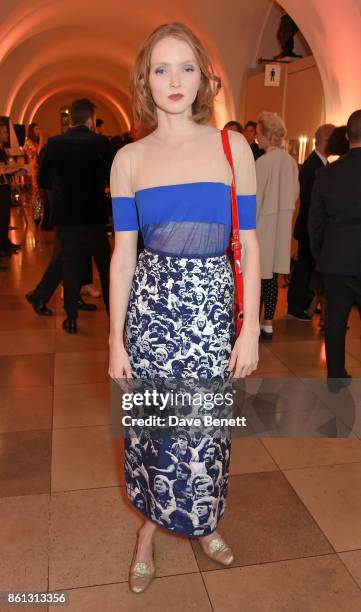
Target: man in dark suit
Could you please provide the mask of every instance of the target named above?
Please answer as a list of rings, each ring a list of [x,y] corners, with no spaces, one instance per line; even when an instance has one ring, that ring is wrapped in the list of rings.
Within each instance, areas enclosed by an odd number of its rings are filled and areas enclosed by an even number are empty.
[[[311,199],[311,194],[316,172],[320,168],[325,167],[329,155],[328,146],[328,142],[331,135],[335,128],[333,124],[324,124],[318,128],[315,134],[315,149],[304,162],[300,169],[299,175],[300,187],[300,206],[294,229],[294,237],[298,242],[297,260],[294,267],[288,291],[288,314],[301,321],[312,321],[312,316],[305,312],[309,306],[312,300],[313,294],[310,288],[310,283],[315,264],[310,250],[308,232],[308,218]]]
[[[329,378],[349,378],[345,365],[345,341],[348,317],[354,302],[361,310],[361,109],[351,115],[348,121],[346,133],[350,143],[350,150],[343,157],[325,168],[318,171],[313,188],[311,205],[309,213],[309,231],[311,251],[316,260],[316,269],[324,274],[326,296],[327,300],[325,328],[326,359]]]
[[[243,133],[246,139],[252,150],[253,155],[255,161],[261,156],[265,153],[265,150],[261,149],[255,140],[256,136],[256,129],[257,123],[254,121],[248,121],[245,126]]]
[[[40,166],[38,180],[40,186],[52,192],[52,219],[56,232],[56,249],[52,260],[42,279],[34,291],[25,296],[38,314],[45,315],[52,313],[45,305],[59,284],[63,279],[64,287],[64,302],[67,318],[63,323],[63,328],[69,333],[77,333],[77,310],[90,309],[79,298],[81,275],[86,258],[93,255],[99,272],[104,302],[109,313],[109,282],[110,248],[105,227],[107,215],[105,188],[109,183],[111,161],[109,141],[105,137],[95,133],[96,121],[95,106],[90,100],[83,99],[73,102],[70,108],[70,115],[72,127],[67,133],[49,139]]]

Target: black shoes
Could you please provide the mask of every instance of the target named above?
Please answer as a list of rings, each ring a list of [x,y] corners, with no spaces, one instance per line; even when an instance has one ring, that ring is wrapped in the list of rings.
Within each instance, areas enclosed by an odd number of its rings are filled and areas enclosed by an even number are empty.
[[[34,312],[40,316],[50,316],[54,313],[49,309],[44,301],[36,297],[35,292],[30,292],[25,295],[27,302],[32,305]],[[89,304],[85,302],[79,297],[77,301],[77,306],[78,310],[85,311],[93,311],[97,310],[97,306],[93,304]],[[63,328],[70,333],[77,333],[76,320],[68,318],[63,324]]]
[[[352,384],[352,376],[350,375],[346,372],[343,376],[339,377],[329,377],[327,378],[327,382],[328,390],[332,393],[338,393],[343,389],[347,387]]]
[[[29,304],[31,304],[33,308],[34,312],[40,316],[50,316],[54,313],[46,306],[46,303],[41,300],[40,300],[35,296],[33,292],[30,292],[25,295],[25,297]]]
[[[69,334],[77,334],[77,320],[69,317],[63,321],[62,326],[65,331]],[[77,301],[77,306],[78,310],[83,311],[93,311],[97,310],[97,306],[93,304],[89,304],[85,302],[79,297]]]
[[[309,322],[313,321],[312,320],[312,316],[305,312],[301,310],[293,310],[289,309],[288,311],[288,315],[300,321]]]
[[[80,296],[77,301],[77,306],[78,310],[83,311],[95,311],[97,310],[97,306],[94,304],[84,302],[82,298]]]
[[[262,329],[260,331],[260,336],[259,336],[261,340],[266,341],[272,341],[273,337],[273,332],[268,332]]]
[[[65,331],[70,334],[76,334],[77,332],[77,326],[76,319],[72,319],[66,318],[68,319],[64,320],[62,326]]]

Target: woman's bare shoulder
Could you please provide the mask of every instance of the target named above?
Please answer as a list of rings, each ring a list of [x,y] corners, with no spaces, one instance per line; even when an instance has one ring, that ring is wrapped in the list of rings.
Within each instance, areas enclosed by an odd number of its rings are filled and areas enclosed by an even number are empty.
[[[126,145],[119,149],[115,156],[113,164],[127,166],[133,166],[139,156],[141,155],[145,148],[145,144],[143,141],[146,139],[142,139]]]
[[[231,147],[233,153],[241,155],[245,153],[249,153],[250,148],[248,143],[243,135],[238,132],[233,131],[228,129],[228,134]]]

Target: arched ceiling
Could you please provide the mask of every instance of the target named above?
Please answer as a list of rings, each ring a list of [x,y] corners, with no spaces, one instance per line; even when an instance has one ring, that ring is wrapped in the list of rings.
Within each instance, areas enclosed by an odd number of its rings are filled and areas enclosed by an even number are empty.
[[[283,0],[279,2],[292,17],[303,33],[310,47],[317,62],[323,84],[325,97],[326,119],[336,124],[345,123],[349,115],[355,110],[361,108],[361,0],[310,0],[306,2],[298,0]]]
[[[37,112],[62,92],[84,91],[88,96],[95,95],[123,125],[130,125],[131,111],[128,86],[131,67],[138,49],[146,36],[161,23],[178,20],[188,24],[199,35],[211,54],[217,71],[223,81],[223,91],[216,106],[217,123],[221,124],[240,108],[244,79],[247,69],[255,64],[262,34],[273,0],[228,0],[224,3],[214,0],[151,0],[59,0],[2,0],[0,4],[0,51],[1,73],[0,112],[11,116],[14,122],[30,122]],[[283,0],[279,2],[298,24],[313,52],[319,67],[325,90],[327,120],[345,121],[345,115],[361,104],[360,58],[361,54],[360,15],[360,0],[306,0]]]

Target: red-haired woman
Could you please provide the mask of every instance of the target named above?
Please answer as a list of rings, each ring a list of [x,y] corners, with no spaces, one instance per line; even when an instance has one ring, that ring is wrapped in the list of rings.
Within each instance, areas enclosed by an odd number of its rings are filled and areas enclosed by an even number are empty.
[[[256,369],[258,360],[260,279],[258,247],[255,230],[256,198],[255,168],[252,154],[243,136],[234,132],[229,133],[236,174],[244,273],[244,320],[241,333],[235,342],[232,312],[234,288],[231,267],[225,253],[231,233],[230,187],[232,175],[223,150],[220,130],[208,125],[213,113],[213,100],[221,84],[202,45],[187,26],[175,23],[158,27],[144,43],[136,61],[133,80],[133,97],[135,118],[153,129],[148,136],[121,149],[116,156],[112,166],[111,187],[115,228],[115,248],[111,262],[110,301],[110,360],[109,373],[112,378],[184,378],[206,376],[210,379],[228,380],[229,376],[245,377]],[[144,523],[140,530],[130,574],[130,587],[135,592],[143,592],[154,576],[153,538],[157,525],[184,536],[198,537],[205,554],[224,565],[233,563],[233,552],[217,532],[217,524],[224,512],[229,472],[230,440],[227,436],[214,439],[205,433],[202,440],[189,434],[181,436],[157,436],[135,426],[135,435],[125,440],[126,465],[134,464],[126,473],[127,494],[133,503],[141,498]],[[154,500],[162,487],[168,490],[174,505],[158,519]],[[191,476],[184,490],[173,491],[179,461],[189,466]],[[207,534],[199,537],[200,511],[195,502],[204,497],[208,520]],[[217,305],[225,317],[221,326],[210,321],[208,305]],[[137,263],[137,232],[142,231],[145,248]],[[208,486],[192,487],[192,480],[203,473]],[[209,445],[218,450],[207,453]],[[163,482],[155,477],[163,473]],[[126,341],[123,345],[124,326]]]

